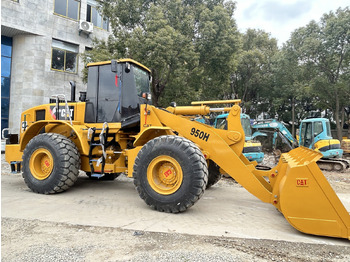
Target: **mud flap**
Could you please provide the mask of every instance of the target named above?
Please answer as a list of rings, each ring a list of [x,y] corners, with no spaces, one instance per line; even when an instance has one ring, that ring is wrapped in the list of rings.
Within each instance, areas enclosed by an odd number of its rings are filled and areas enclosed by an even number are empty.
[[[350,240],[350,216],[348,212],[345,208],[316,163],[319,157],[317,152],[303,148],[298,148],[291,151],[287,154],[282,155],[280,164],[284,164],[288,165],[285,174],[278,185],[279,195],[279,201],[275,203],[290,224],[298,230],[305,233],[310,234],[346,238]]]

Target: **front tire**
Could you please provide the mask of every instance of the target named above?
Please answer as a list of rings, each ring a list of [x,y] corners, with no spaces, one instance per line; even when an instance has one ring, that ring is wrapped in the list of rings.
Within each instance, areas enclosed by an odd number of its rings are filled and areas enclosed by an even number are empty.
[[[135,159],[133,176],[134,178],[134,184],[141,198],[152,208],[163,212],[174,213],[183,212],[197,202],[203,194],[208,180],[208,171],[206,161],[202,153],[196,145],[189,140],[182,137],[174,136],[162,136],[154,139],[145,144],[140,151]]]
[[[34,192],[44,194],[50,194],[62,192],[73,186],[79,174],[80,164],[80,154],[75,144],[69,139],[63,135],[51,133],[45,133],[35,136],[27,145],[23,154],[23,178],[28,187]]]

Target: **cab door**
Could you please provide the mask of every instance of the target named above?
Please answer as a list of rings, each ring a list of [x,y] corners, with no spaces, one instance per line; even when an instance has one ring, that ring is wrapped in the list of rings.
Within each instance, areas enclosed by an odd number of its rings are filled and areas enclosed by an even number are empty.
[[[311,148],[313,144],[313,127],[312,122],[303,122],[301,126],[300,133],[300,144],[298,145],[303,146],[309,148]]]

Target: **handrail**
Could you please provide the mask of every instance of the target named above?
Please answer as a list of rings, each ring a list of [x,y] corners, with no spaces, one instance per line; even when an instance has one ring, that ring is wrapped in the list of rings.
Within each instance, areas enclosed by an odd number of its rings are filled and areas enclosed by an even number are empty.
[[[65,120],[67,120],[67,116],[69,120],[71,125],[72,125],[72,119],[69,108],[67,100],[65,95],[63,94],[58,94],[56,95],[52,95],[51,98],[56,99],[56,119],[59,120],[58,114],[59,110],[59,98],[64,99],[65,103]]]

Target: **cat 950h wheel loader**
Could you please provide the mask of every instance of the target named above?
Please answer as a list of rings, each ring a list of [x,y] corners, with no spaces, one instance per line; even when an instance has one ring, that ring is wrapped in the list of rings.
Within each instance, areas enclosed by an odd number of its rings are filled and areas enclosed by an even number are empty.
[[[83,170],[92,177],[103,178],[113,178],[121,172],[132,178],[141,198],[150,206],[159,211],[175,213],[184,211],[199,200],[208,184],[208,179],[215,183],[220,173],[227,173],[251,193],[261,200],[275,206],[296,229],[309,234],[346,238],[350,239],[350,216],[318,167],[315,162],[323,155],[312,150],[301,147],[282,155],[278,165],[270,170],[258,170],[255,162],[249,162],[242,153],[245,139],[240,120],[240,100],[202,102],[192,103],[192,106],[170,107],[163,109],[152,106],[149,98],[150,70],[138,62],[129,59],[89,64],[88,86],[86,95],[81,95],[81,102],[67,101],[63,95],[55,96],[56,102],[35,107],[23,112],[21,117],[22,125],[17,144],[14,134],[11,139],[14,143],[6,145],[6,161],[19,168],[22,163],[24,181],[32,191],[43,194],[58,193],[66,190],[73,185],[78,176],[79,170]],[[190,119],[200,115],[206,115],[213,111],[228,112],[228,130],[217,129]],[[214,104],[231,104],[231,107],[219,108],[210,107]]]

